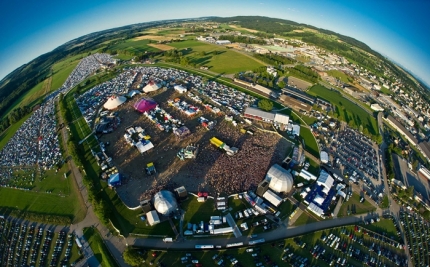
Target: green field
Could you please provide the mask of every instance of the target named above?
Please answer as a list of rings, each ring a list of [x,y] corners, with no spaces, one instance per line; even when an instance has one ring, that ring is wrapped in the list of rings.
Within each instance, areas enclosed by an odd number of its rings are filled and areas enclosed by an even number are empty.
[[[308,93],[312,95],[317,96],[323,99],[332,103],[336,108],[337,118],[338,118],[354,125],[358,128],[360,124],[363,126],[363,129],[367,129],[370,134],[374,135],[378,135],[378,129],[376,119],[364,110],[359,106],[347,99],[342,97],[340,93],[336,91],[328,89],[325,87],[320,85],[316,85],[311,87]]]
[[[178,49],[191,48],[191,52],[185,50],[184,54],[191,60],[189,61],[197,64],[197,66],[205,66],[209,67],[209,70],[218,73],[230,74],[248,70],[252,70],[262,66],[264,66],[252,58],[222,46],[215,45],[192,40],[188,40],[189,41],[171,43],[169,45]],[[200,52],[205,52],[205,55],[201,55]],[[215,54],[214,51],[216,51],[220,54]]]
[[[386,236],[394,240],[399,241],[401,240],[397,234],[397,230],[392,220],[390,219],[380,219],[380,221],[378,222],[372,223],[374,224],[363,225],[363,227],[378,233],[383,232],[387,233]]]
[[[129,39],[122,42],[120,42],[108,48],[111,50],[124,50],[129,52],[138,53],[143,53],[147,51],[152,52],[161,51],[158,49],[147,45],[150,43],[150,40],[137,40]]]
[[[331,70],[327,71],[327,74],[333,77],[338,79],[343,82],[346,83],[352,82],[352,79],[347,76],[349,75],[347,75],[341,71],[337,70]]]
[[[85,239],[89,244],[95,256],[102,267],[114,267],[119,266],[117,262],[113,256],[112,256],[107,247],[104,243],[99,232],[94,228],[84,228],[84,237]]]
[[[70,218],[75,221],[79,221],[83,219],[85,215],[85,210],[81,209],[78,199],[77,193],[71,190],[69,195],[65,195],[57,193],[46,193],[46,191],[24,191],[16,189],[1,187],[0,190],[0,209],[3,214],[9,211],[18,209],[24,211],[33,212],[39,214],[65,216]],[[50,189],[54,190],[58,185],[52,183]],[[67,179],[66,183],[72,183],[71,179]]]
[[[304,211],[294,223],[294,226],[296,226],[308,224],[316,222],[318,222],[319,221],[305,212]]]
[[[300,137],[304,140],[305,144],[305,150],[316,157],[319,158],[319,150],[318,145],[315,138],[312,133],[310,129],[306,127],[302,126],[300,128]]]
[[[52,82],[51,87],[51,91],[53,91],[59,89],[64,83],[70,74],[75,68],[79,62],[81,60],[75,60],[75,61],[68,63],[70,64],[66,64],[61,68],[57,68],[54,64],[53,71]]]
[[[360,197],[357,193],[353,193],[349,200],[344,202],[341,207],[339,211],[338,216],[339,217],[347,216],[351,214],[351,211],[355,211],[355,214],[361,214],[371,212],[376,210],[376,208],[370,203],[366,200],[362,203],[360,203]]]
[[[0,151],[6,145],[10,138],[12,138],[15,133],[21,126],[31,115],[33,113],[30,113],[14,124],[12,125],[5,131],[0,135]]]

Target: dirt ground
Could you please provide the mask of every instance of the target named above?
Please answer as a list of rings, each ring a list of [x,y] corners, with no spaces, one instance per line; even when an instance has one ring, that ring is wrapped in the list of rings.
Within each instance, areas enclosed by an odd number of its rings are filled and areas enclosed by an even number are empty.
[[[285,140],[274,134],[256,131],[253,135],[240,133],[240,126],[234,127],[231,123],[224,120],[224,116],[220,116],[204,109],[202,105],[195,103],[185,96],[173,91],[164,89],[156,92],[151,92],[151,97],[165,110],[175,118],[180,119],[190,130],[192,134],[180,140],[172,133],[162,132],[144,115],[134,110],[133,105],[140,98],[137,96],[118,109],[121,124],[113,133],[101,136],[100,140],[104,142],[109,141],[111,145],[106,148],[106,153],[112,157],[114,163],[125,178],[122,185],[116,189],[118,194],[127,205],[131,207],[137,206],[140,200],[149,198],[162,189],[172,189],[183,185],[188,191],[195,192],[202,190],[206,191],[213,195],[217,193],[226,194],[245,190],[256,187],[272,164],[281,162],[291,149],[291,144]],[[151,138],[154,148],[141,155],[136,148],[128,145],[123,137],[126,127],[131,126],[141,126]],[[201,108],[201,112],[194,117],[190,118],[175,108],[168,105],[166,100],[178,97]],[[224,152],[210,144],[209,139],[216,136],[227,144],[239,148],[239,152],[234,157],[227,156]],[[200,148],[196,159],[188,159],[181,161],[176,155],[181,148],[185,148],[189,144],[195,144]],[[197,120],[201,116],[218,122],[216,126],[211,132],[200,126]],[[146,164],[153,161],[158,173],[149,177],[145,170]]]
[[[170,41],[172,38],[172,36],[162,35],[164,36],[158,35],[142,35],[144,36],[139,36],[134,38],[133,40],[137,41],[140,40],[146,40],[163,41]],[[176,37],[177,39],[177,36]]]
[[[245,28],[235,25],[228,25],[231,27],[235,29],[241,30],[245,30],[250,32],[252,33],[256,33],[260,31],[256,30],[247,28]]]
[[[148,46],[151,46],[155,48],[159,49],[163,51],[167,51],[169,50],[176,49],[173,47],[168,45],[162,44],[148,44]]]

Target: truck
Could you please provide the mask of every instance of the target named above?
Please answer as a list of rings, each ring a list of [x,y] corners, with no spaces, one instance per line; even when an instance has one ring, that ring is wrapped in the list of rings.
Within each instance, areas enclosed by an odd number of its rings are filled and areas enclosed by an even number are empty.
[[[234,147],[231,147],[227,145],[222,141],[215,137],[214,137],[210,139],[211,144],[212,144],[217,147],[223,150],[228,154],[226,155],[232,156],[238,152],[238,148]]]
[[[173,238],[169,237],[170,238],[163,238],[163,242],[167,243],[172,242],[173,242]]]

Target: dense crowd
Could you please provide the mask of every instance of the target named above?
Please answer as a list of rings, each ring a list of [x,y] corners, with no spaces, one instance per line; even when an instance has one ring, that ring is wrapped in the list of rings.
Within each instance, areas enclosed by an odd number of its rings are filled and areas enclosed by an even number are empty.
[[[253,135],[244,135],[239,132],[232,129],[224,124],[217,126],[217,137],[228,145],[239,148],[238,153],[233,156],[229,156],[221,150],[210,144],[207,144],[194,161],[187,165],[188,170],[193,174],[193,170],[199,170],[199,172],[188,176],[188,179],[195,179],[199,183],[199,190],[208,190],[211,195],[224,194],[229,194],[237,192],[241,192],[256,188],[258,184],[263,180],[268,170],[273,164],[282,162],[284,158],[289,144],[274,134],[266,133],[257,133]]]
[[[50,169],[61,159],[61,155],[57,133],[57,129],[56,125],[54,96],[61,92],[65,92],[87,77],[101,66],[101,63],[106,64],[112,62],[112,58],[106,54],[96,54],[83,58],[67,79],[61,88],[45,99],[45,101],[23,124],[0,152],[0,166],[28,166],[37,165],[44,169]]]

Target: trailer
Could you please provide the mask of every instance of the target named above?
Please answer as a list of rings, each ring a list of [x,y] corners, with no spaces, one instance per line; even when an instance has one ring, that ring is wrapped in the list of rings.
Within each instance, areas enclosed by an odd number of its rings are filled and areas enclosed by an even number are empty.
[[[238,148],[234,147],[231,147],[227,145],[222,141],[215,137],[214,137],[210,139],[211,144],[212,144],[217,147],[223,150],[227,153],[227,155],[231,156],[237,153],[238,152]]]

